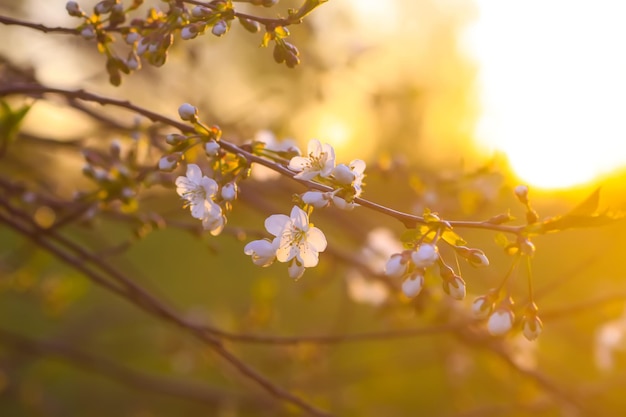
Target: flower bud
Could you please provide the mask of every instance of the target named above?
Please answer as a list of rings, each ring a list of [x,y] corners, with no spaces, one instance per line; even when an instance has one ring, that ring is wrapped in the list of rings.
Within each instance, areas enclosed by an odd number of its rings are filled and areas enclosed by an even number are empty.
[[[520,202],[524,204],[528,204],[528,195],[529,189],[527,185],[517,185],[519,186],[515,187],[514,192]]]
[[[354,181],[356,177],[352,170],[347,165],[343,164],[339,164],[333,169],[332,174],[333,176],[338,183],[348,185]]]
[[[110,0],[104,0],[97,3],[94,7],[94,12],[96,15],[105,14],[110,12],[113,4]]]
[[[130,51],[127,59],[125,62],[129,70],[137,70],[141,68],[141,61],[139,57],[135,52],[131,51]]]
[[[513,326],[514,320],[514,315],[512,311],[507,308],[500,307],[494,312],[490,315],[487,324],[487,329],[489,333],[496,336],[500,336],[505,334],[510,331]]]
[[[70,16],[77,17],[82,17],[83,13],[79,5],[76,1],[68,1],[66,4],[66,10]]]
[[[489,296],[478,296],[473,302],[472,305],[472,312],[474,316],[479,319],[485,319],[490,315],[493,310],[493,303]]]
[[[223,186],[221,190],[221,194],[222,198],[226,201],[231,201],[235,199],[237,195],[238,189],[238,185],[234,182],[229,182]]]
[[[458,254],[463,257],[467,259],[470,264],[475,267],[485,267],[489,265],[489,261],[488,259],[482,250],[473,248],[469,248],[462,246],[460,246],[455,248]]]
[[[89,40],[93,39],[97,36],[93,27],[89,25],[85,27],[81,30],[80,34],[84,39]]]
[[[437,260],[439,256],[437,246],[432,244],[421,244],[416,250],[411,253],[411,258],[416,267],[421,268],[426,268],[432,266]]]
[[[327,207],[332,199],[332,193],[330,192],[308,191],[303,194],[301,198],[304,203],[311,205],[317,208]]]
[[[466,285],[463,279],[459,275],[455,275],[450,279],[445,279],[443,282],[443,288],[445,292],[453,298],[457,300],[464,300],[466,293]]]
[[[540,318],[534,314],[527,314],[522,319],[522,331],[525,338],[530,341],[533,341],[537,339],[541,333],[543,329],[543,324]]]
[[[216,22],[212,29],[212,34],[219,37],[223,35],[227,32],[228,28],[227,22],[224,20],[218,20],[220,21]]]
[[[159,161],[158,166],[159,170],[168,172],[174,170],[178,164],[182,156],[182,152],[176,152],[171,154],[163,156]]]
[[[173,146],[178,145],[183,142],[187,140],[187,136],[180,134],[168,134],[165,139],[166,143]]]
[[[111,154],[115,159],[119,159],[121,154],[121,144],[119,140],[115,139],[116,140],[111,141],[109,149]]]
[[[192,121],[196,119],[197,117],[198,112],[197,108],[188,103],[184,103],[179,107],[178,112],[181,119],[185,121]]]
[[[412,298],[418,295],[423,287],[424,283],[424,277],[422,273],[413,273],[403,281],[402,286],[402,291],[408,298]]]
[[[220,147],[220,146],[217,142],[213,140],[208,140],[210,141],[206,142],[204,148],[205,148],[205,152],[207,156],[215,156],[219,153]]]
[[[192,16],[197,18],[201,18],[209,15],[213,12],[210,8],[203,6],[196,6],[192,9],[191,14]]]
[[[187,40],[195,38],[198,34],[194,29],[192,25],[188,25],[188,26],[183,27],[181,31],[181,37],[183,40]]]
[[[131,45],[140,40],[141,38],[141,36],[136,32],[130,32],[125,35],[124,39],[127,44]]]
[[[333,195],[332,198],[333,203],[338,209],[349,211],[354,209],[358,204],[351,202],[346,201],[344,198]]]
[[[404,253],[398,253],[392,255],[387,262],[385,268],[385,274],[390,277],[396,278],[401,276],[405,274],[407,270],[408,266],[408,261]]]
[[[536,250],[535,245],[528,239],[521,239],[520,238],[519,243],[520,250],[523,255],[532,256],[533,256]]]

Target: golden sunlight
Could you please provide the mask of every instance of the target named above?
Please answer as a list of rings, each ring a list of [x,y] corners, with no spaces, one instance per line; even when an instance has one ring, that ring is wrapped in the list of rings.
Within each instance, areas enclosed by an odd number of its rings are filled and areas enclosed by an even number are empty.
[[[563,188],[590,183],[626,165],[626,29],[626,2],[521,1],[505,2],[475,0],[479,14],[462,38],[467,50],[479,66],[479,95],[482,115],[477,126],[476,135],[480,145],[487,151],[498,151],[506,154],[514,171],[523,181],[540,188]]]

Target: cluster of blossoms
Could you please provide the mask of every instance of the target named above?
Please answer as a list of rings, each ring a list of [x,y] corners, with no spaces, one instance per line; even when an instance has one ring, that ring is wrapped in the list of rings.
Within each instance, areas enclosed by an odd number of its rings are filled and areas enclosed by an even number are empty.
[[[302,196],[302,202],[317,208],[328,207],[331,203],[340,209],[351,210],[357,205],[353,200],[362,194],[364,171],[366,166],[365,162],[359,159],[352,160],[349,164],[339,164],[335,166],[335,156],[334,149],[328,144],[321,144],[316,138],[309,142],[307,150],[307,156],[297,156],[292,158],[289,164],[289,168],[298,173],[293,178],[304,180],[313,180],[331,186],[334,190],[325,192],[317,191],[307,191]]]
[[[215,201],[219,187],[216,181],[202,174],[201,170],[197,164],[188,164],[187,169],[186,176],[179,176],[175,181],[177,193],[185,200],[191,211],[192,217],[202,220],[202,227],[213,235],[219,235],[223,229],[226,222],[226,218],[221,207]],[[230,183],[222,187],[220,194],[223,200],[229,201],[235,198],[236,194],[236,187]]]
[[[128,74],[141,68],[142,61],[157,67],[164,65],[167,59],[169,49],[173,44],[175,35],[179,33],[182,40],[190,40],[209,31],[215,36],[220,37],[228,32],[233,21],[237,20],[246,31],[257,34],[262,28],[260,21],[268,21],[246,14],[236,13],[231,0],[215,0],[189,8],[183,2],[176,0],[163,0],[168,6],[168,10],[164,11],[154,7],[149,8],[145,18],[132,18],[128,26],[122,26],[127,20],[131,11],[136,11],[143,4],[144,0],[134,0],[126,7],[120,0],[100,0],[93,7],[93,13],[87,14],[76,1],[67,1],[66,10],[70,16],[84,20],[77,28],[78,33],[86,40],[95,40],[98,45],[98,50],[107,57],[106,68],[112,84],[118,86],[121,82],[121,73]],[[306,1],[299,10],[290,10],[288,19],[277,19],[277,24],[265,23],[265,32],[261,46],[268,47],[270,40],[274,42],[273,58],[278,63],[285,63],[290,69],[300,64],[299,51],[293,44],[285,40],[289,35],[288,29],[280,24],[299,23],[303,17],[326,0]],[[118,32],[129,49],[127,56],[119,55],[120,49],[112,47]],[[258,6],[273,7],[278,0],[252,0],[247,2]]]
[[[245,245],[244,253],[250,256],[255,265],[266,267],[277,261],[287,264],[289,277],[299,279],[307,269],[318,265],[320,253],[326,250],[327,242],[324,233],[309,221],[313,210],[333,205],[339,209],[350,210],[356,207],[363,190],[365,162],[356,158],[347,164],[336,164],[334,147],[313,138],[308,144],[306,155],[302,155],[299,149],[291,143],[287,148],[257,140],[247,147],[255,156],[269,159],[275,163],[284,165],[293,172],[293,178],[308,183],[309,190],[300,195],[289,216],[282,214],[271,214],[265,221],[265,228],[272,237],[252,241]],[[184,159],[186,151],[196,145],[202,145],[210,164],[211,176],[205,175],[197,164],[188,164],[186,175],[175,178],[176,190],[190,209],[192,217],[200,220],[204,229],[215,235],[220,234],[226,223],[226,214],[238,192],[237,182],[249,176],[249,162],[243,157],[224,151],[219,143],[221,132],[217,127],[207,127],[198,120],[198,109],[189,104],[182,104],[178,110],[181,119],[194,125],[194,133],[167,135],[166,142],[174,148],[159,161],[159,170],[171,171]],[[466,296],[466,284],[462,277],[442,259],[438,244],[444,242],[453,250],[456,256],[464,258],[474,267],[489,266],[489,260],[481,250],[464,246],[465,242],[454,232],[449,224],[427,210],[424,215],[425,224],[410,231],[403,239],[405,250],[394,247],[393,252],[387,252],[384,273],[392,279],[402,278],[401,290],[408,299],[419,295],[425,284],[427,271],[437,265],[444,292],[454,299],[463,300]],[[472,312],[477,319],[486,320],[487,330],[494,335],[508,334],[516,324],[512,298],[500,290],[494,290],[486,295],[479,296],[472,302]],[[379,305],[388,295],[387,289],[354,276],[350,284],[360,299]],[[537,307],[531,301],[520,319],[522,334],[529,340],[537,339],[542,329],[542,323],[537,314]],[[508,245],[508,249],[516,249],[518,254],[532,255],[532,243],[522,236],[518,236],[518,241]],[[531,210],[527,197],[527,189],[518,186],[515,195]],[[318,192],[317,187],[328,189]],[[535,216],[528,216],[529,223]]]
[[[251,256],[254,263],[263,267],[271,265],[276,260],[288,264],[288,272],[290,277],[295,279],[300,278],[307,267],[314,267],[318,264],[319,252],[326,250],[327,242],[325,236],[321,230],[309,223],[309,216],[305,211],[295,205],[289,216],[278,214],[269,216],[265,221],[265,229],[275,237],[271,240],[265,239],[252,241],[245,246],[244,253]]]
[[[335,165],[335,151],[329,144],[322,144],[318,139],[312,139],[308,144],[306,156],[296,155],[290,159],[288,167],[295,172],[294,178],[306,181],[312,181],[331,186],[334,190],[329,192],[307,191],[300,197],[307,211],[297,206],[293,207],[290,216],[279,214],[268,217],[265,222],[265,228],[275,238],[252,241],[245,246],[244,253],[251,256],[254,264],[265,267],[276,261],[287,263],[289,276],[296,279],[302,276],[306,268],[317,266],[319,253],[325,250],[327,242],[323,232],[309,222],[309,213],[315,209],[329,206],[331,202],[340,208],[349,210],[355,207],[354,199],[360,196],[362,192],[365,165],[364,161],[354,160],[348,164]]]

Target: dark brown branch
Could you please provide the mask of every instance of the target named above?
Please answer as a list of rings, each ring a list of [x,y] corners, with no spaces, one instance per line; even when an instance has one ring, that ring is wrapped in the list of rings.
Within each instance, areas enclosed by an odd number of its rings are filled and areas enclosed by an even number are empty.
[[[38,24],[9,17],[0,15],[0,23],[7,25],[15,25],[37,30],[46,33],[78,34],[77,30],[72,28],[54,27],[49,27],[42,24]]]
[[[182,132],[194,132],[193,128],[188,125],[135,105],[127,100],[119,100],[101,96],[81,90],[67,90],[35,85],[14,85],[0,88],[0,97],[17,94],[35,95],[48,94],[57,94],[71,98],[124,108],[141,115],[154,122],[158,122],[178,129]],[[234,154],[242,155],[249,161],[265,166],[309,188],[324,191],[332,191],[331,187],[311,181],[305,181],[294,178],[295,173],[284,166],[253,154],[225,140],[221,140],[220,144],[222,148]],[[361,198],[355,198],[355,202],[363,206],[396,219],[403,223],[408,228],[413,228],[417,225],[426,223],[422,217],[401,212]],[[463,221],[447,221],[453,227],[479,229],[503,232],[519,235],[523,230],[525,226],[512,226],[493,224],[486,221],[481,222]]]
[[[58,359],[73,366],[98,374],[131,387],[158,394],[163,394],[182,399],[209,405],[217,405],[226,398],[230,401],[234,400],[245,406],[253,408],[261,406],[265,407],[272,407],[268,402],[243,396],[217,388],[209,387],[204,384],[194,384],[146,374],[121,365],[108,359],[69,347],[59,343],[38,341],[4,329],[0,329],[0,344],[10,348],[20,354],[26,354],[49,358]]]
[[[81,247],[72,243],[54,231],[48,231],[31,222],[26,223],[30,218],[13,207],[6,201],[0,199],[0,205],[13,216],[9,218],[0,212],[0,221],[29,239],[56,257],[80,272],[97,284],[111,290],[134,305],[147,312],[188,331],[192,335],[209,346],[220,356],[228,362],[243,375],[255,382],[277,398],[290,403],[313,416],[331,416],[326,412],[321,410],[275,384],[227,350],[216,337],[200,327],[188,322],[173,310],[106,263],[102,262]],[[103,274],[88,267],[85,263],[92,263],[119,283],[123,284],[125,288],[120,289],[112,285]],[[49,241],[53,239],[71,250],[74,254],[69,254]],[[19,217],[19,221],[14,220]]]

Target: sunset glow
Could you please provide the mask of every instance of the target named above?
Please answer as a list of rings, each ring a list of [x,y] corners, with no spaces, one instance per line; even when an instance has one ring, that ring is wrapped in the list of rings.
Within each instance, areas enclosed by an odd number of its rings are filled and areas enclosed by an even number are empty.
[[[563,188],[591,182],[626,165],[626,49],[623,44],[626,37],[626,5],[619,2],[575,3],[564,1],[541,2],[537,1],[513,2],[499,2],[476,0],[478,16],[463,38],[467,50],[479,65],[479,91],[481,113],[476,132],[481,147],[488,151],[499,151],[507,156],[513,169],[521,180],[540,188]]]

